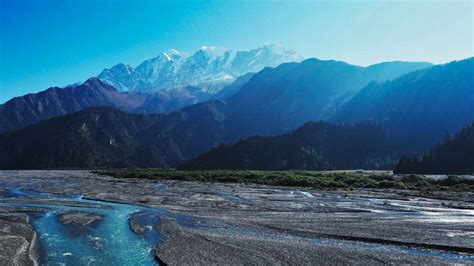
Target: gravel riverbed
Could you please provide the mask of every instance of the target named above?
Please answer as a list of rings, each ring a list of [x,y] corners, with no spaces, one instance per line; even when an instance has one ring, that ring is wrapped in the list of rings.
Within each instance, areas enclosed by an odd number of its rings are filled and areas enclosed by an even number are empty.
[[[434,193],[430,199],[412,191],[382,190],[325,191],[301,188],[252,185],[132,179],[121,179],[93,174],[88,171],[65,171],[0,171],[0,265],[35,265],[42,254],[35,244],[36,233],[31,222],[36,213],[44,213],[49,205],[60,205],[64,208],[89,208],[88,202],[111,202],[135,205],[141,209],[123,221],[140,237],[148,240],[157,264],[164,263],[172,265],[213,263],[218,264],[403,264],[474,264],[474,194],[469,192],[460,193],[444,192]],[[61,223],[78,226],[86,226],[98,223],[107,218],[92,212],[68,210],[60,213]],[[13,190],[36,192],[38,196],[23,197],[18,193],[12,196]],[[56,195],[72,197],[68,200],[48,199],[41,195]],[[148,232],[156,232],[152,240]],[[108,206],[91,206],[96,209]]]

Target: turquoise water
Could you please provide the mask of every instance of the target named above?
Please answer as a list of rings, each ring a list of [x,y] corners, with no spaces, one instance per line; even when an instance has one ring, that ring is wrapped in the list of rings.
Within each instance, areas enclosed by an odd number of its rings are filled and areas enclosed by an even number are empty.
[[[41,247],[46,252],[42,252],[41,261],[46,265],[56,265],[61,264],[72,265],[76,264],[85,265],[154,265],[154,259],[151,252],[152,245],[130,230],[127,221],[129,214],[137,210],[133,207],[129,206],[114,206],[112,210],[100,210],[96,213],[104,214],[104,219],[97,226],[85,234],[74,232],[76,230],[70,226],[60,224],[54,212],[49,212],[34,221],[33,224],[37,230],[40,238]]]
[[[132,232],[129,227],[128,218],[135,212],[142,211],[146,208],[131,205],[87,200],[77,197],[60,197],[52,195],[41,194],[41,199],[67,200],[109,207],[107,208],[89,208],[42,204],[18,204],[16,205],[28,206],[46,207],[49,211],[31,220],[38,233],[41,263],[43,265],[157,265],[151,250],[157,239],[146,239]],[[71,210],[98,213],[104,217],[96,226],[87,226],[81,230],[77,227],[62,224],[58,222],[57,212]],[[37,199],[38,193],[30,193],[18,190],[12,190],[10,194],[24,197],[33,196]],[[154,231],[156,236],[158,233],[152,226],[147,226],[147,235],[154,236],[149,232]],[[7,205],[15,205],[10,203]]]
[[[41,265],[157,265],[152,252],[152,248],[158,245],[162,237],[159,231],[153,226],[160,223],[160,216],[167,216],[173,218],[179,226],[201,230],[222,230],[226,232],[247,236],[256,236],[266,238],[274,238],[274,234],[261,232],[246,228],[237,227],[222,222],[206,219],[200,219],[189,216],[175,214],[165,210],[148,208],[132,205],[98,201],[84,199],[80,196],[61,196],[17,189],[12,189],[3,195],[17,200],[13,203],[0,203],[0,205],[45,207],[49,210],[44,213],[30,213],[33,217],[32,223],[38,233]],[[337,246],[348,249],[359,249],[380,252],[396,253],[440,257],[460,262],[474,262],[473,254],[462,254],[398,246],[370,244],[361,242],[314,238],[281,234],[277,237],[313,243],[319,245]],[[102,220],[94,226],[87,226],[81,229],[59,223],[57,213],[68,210],[97,213],[103,216]],[[21,202],[22,199],[37,200],[49,200],[80,203],[91,205],[87,207],[73,207],[43,203],[34,204]],[[131,231],[128,222],[129,218],[135,221],[145,228],[144,237],[140,236]],[[241,201],[244,199],[228,194],[222,196],[231,201]]]

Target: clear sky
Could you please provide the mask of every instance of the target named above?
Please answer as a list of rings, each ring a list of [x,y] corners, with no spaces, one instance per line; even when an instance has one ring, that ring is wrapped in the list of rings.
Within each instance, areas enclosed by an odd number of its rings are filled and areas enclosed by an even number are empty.
[[[266,43],[278,43],[308,57],[343,60],[352,64],[365,65],[391,60],[426,61],[441,63],[473,56],[473,27],[474,0],[454,1],[450,0],[438,1],[415,0],[371,1],[348,0],[344,1],[282,1],[259,0],[237,1],[228,0],[204,1],[85,0],[0,0],[0,103],[16,96],[45,89],[51,86],[60,86],[84,80],[119,62],[135,65],[146,59],[156,56],[159,52],[171,48],[191,52],[202,46],[222,46],[232,49],[250,49]]]

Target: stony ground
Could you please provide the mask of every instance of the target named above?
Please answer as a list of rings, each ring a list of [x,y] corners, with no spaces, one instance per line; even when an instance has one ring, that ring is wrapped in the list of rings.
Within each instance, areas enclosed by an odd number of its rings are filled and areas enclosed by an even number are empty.
[[[299,188],[252,185],[123,179],[119,179],[92,174],[87,171],[0,171],[0,186],[6,188],[17,188],[57,194],[82,195],[88,199],[134,204],[168,211],[161,216],[151,219],[151,224],[140,224],[133,220],[129,221],[134,232],[141,234],[147,225],[159,230],[161,239],[154,252],[160,262],[173,265],[214,263],[219,264],[382,264],[390,263],[401,264],[474,264],[474,193],[434,193],[431,198],[421,197],[414,191],[376,191],[360,190],[344,192],[330,192]],[[23,211],[43,211],[30,207],[5,207],[0,205],[0,243],[3,247],[0,256],[0,265],[21,261],[20,265],[34,262],[34,233]],[[100,220],[95,214],[63,213],[67,223],[87,224]],[[13,199],[2,198],[0,202],[7,202]],[[6,241],[11,238],[15,240],[14,244]]]
[[[25,214],[8,214],[0,213],[0,265],[37,265],[35,244],[36,234],[35,232],[29,223],[29,216]]]

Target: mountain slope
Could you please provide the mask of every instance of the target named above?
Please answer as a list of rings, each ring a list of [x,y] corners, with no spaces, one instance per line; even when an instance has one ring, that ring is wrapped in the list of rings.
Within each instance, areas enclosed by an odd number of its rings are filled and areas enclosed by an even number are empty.
[[[413,157],[402,157],[394,171],[396,173],[425,174],[474,174],[474,124],[472,124],[465,128],[453,138],[441,144],[434,147],[428,152],[422,155]]]
[[[280,45],[265,45],[249,51],[236,51],[230,50],[220,47],[202,47],[192,55],[172,49],[164,52],[156,57],[145,61],[135,68],[124,64],[119,64],[109,69],[106,69],[98,75],[98,78],[107,83],[112,85],[122,91],[154,92],[162,90],[185,87],[189,86],[198,87],[205,91],[216,92],[236,79],[236,78],[249,72],[257,72],[268,66],[274,67],[285,62],[300,61],[302,58],[292,51],[283,49]]]
[[[433,64],[426,62],[412,62],[394,61],[389,62],[384,62],[368,66],[367,70],[377,77],[377,81],[382,81],[391,80],[395,78],[399,77],[403,75],[420,69],[427,68],[433,66]]]
[[[426,67],[427,63],[413,63],[405,62],[385,63],[382,72],[380,67],[363,67],[351,65],[341,61],[308,59],[300,63],[287,63],[274,68],[267,68],[253,76],[235,95],[228,99],[229,108],[235,111],[229,115],[230,124],[234,127],[233,131],[241,132],[245,135],[254,134],[276,134],[294,129],[307,121],[323,119],[336,107],[341,99],[355,93],[372,81],[383,81],[389,78],[394,78],[401,73],[406,73],[411,70]],[[394,72],[389,75],[392,64],[396,65]],[[400,70],[403,66],[407,72]]]
[[[222,120],[223,116],[222,110],[226,109],[225,102],[215,101],[190,106],[168,114],[131,114],[107,107],[93,108],[51,119],[14,131],[0,135],[0,168],[5,169],[81,167],[82,168],[135,166],[140,167],[166,167],[175,165],[219,143],[223,134]]]
[[[151,113],[166,113],[171,112],[183,107],[205,101],[210,99],[215,94],[208,93],[201,90],[200,88],[188,86],[189,87],[178,88],[169,90],[161,91],[154,93],[148,95],[142,105],[134,111],[140,112]]]
[[[227,106],[225,102],[221,101],[209,101],[182,108],[174,112],[168,114],[158,123],[142,134],[142,137],[148,145],[141,150],[140,153],[142,160],[147,160],[148,157],[153,157],[158,156],[164,158],[165,166],[175,166],[183,161],[196,156],[200,153],[225,141],[225,137],[228,131],[224,122],[226,118]]]
[[[375,169],[383,167],[389,167],[396,157],[391,154],[392,146],[383,130],[373,124],[343,125],[335,125],[324,122],[310,122],[290,133],[274,137],[263,137],[257,136],[245,139],[233,144],[216,147],[185,163],[181,168],[191,170],[216,169],[237,169],[270,170],[302,169],[313,170],[346,169],[362,168],[367,169]]]
[[[10,169],[39,168],[76,167],[86,168],[93,167],[112,167],[127,166],[129,157],[133,154],[135,149],[141,145],[140,136],[141,132],[158,121],[160,115],[145,115],[129,114],[109,108],[93,108],[60,117],[53,118],[35,125],[5,134],[0,135],[0,167]]]
[[[407,74],[397,79],[382,83],[371,83],[346,103],[330,120],[337,122],[354,122],[372,120],[384,123],[394,135],[399,136],[399,142],[412,147],[414,151],[422,150],[439,141],[447,133],[457,132],[469,123],[474,120],[474,57],[465,60],[452,62],[444,65],[439,65]]]
[[[236,94],[255,74],[255,73],[250,72],[248,73],[243,75],[239,77],[233,82],[216,93],[213,94],[212,97],[213,100],[224,100]]]
[[[129,110],[136,108],[142,104],[145,98],[143,95],[118,93],[112,86],[102,83],[99,79],[91,78],[82,84],[77,86],[72,86],[65,88],[54,87],[36,94],[30,94],[20,97],[14,98],[4,104],[0,105],[0,133],[19,128],[44,120],[48,118],[78,111],[89,107],[108,106]]]
[[[207,93],[198,88],[192,87],[184,87],[150,94],[127,92],[119,92],[111,86],[106,84],[95,78],[91,78],[82,84],[63,88],[54,87],[38,93],[17,97],[0,106],[0,133],[6,132],[34,124],[49,118],[63,115],[75,112],[92,107],[113,107],[125,111],[137,113],[166,113],[174,111],[182,107],[205,101],[211,98],[214,94]]]

